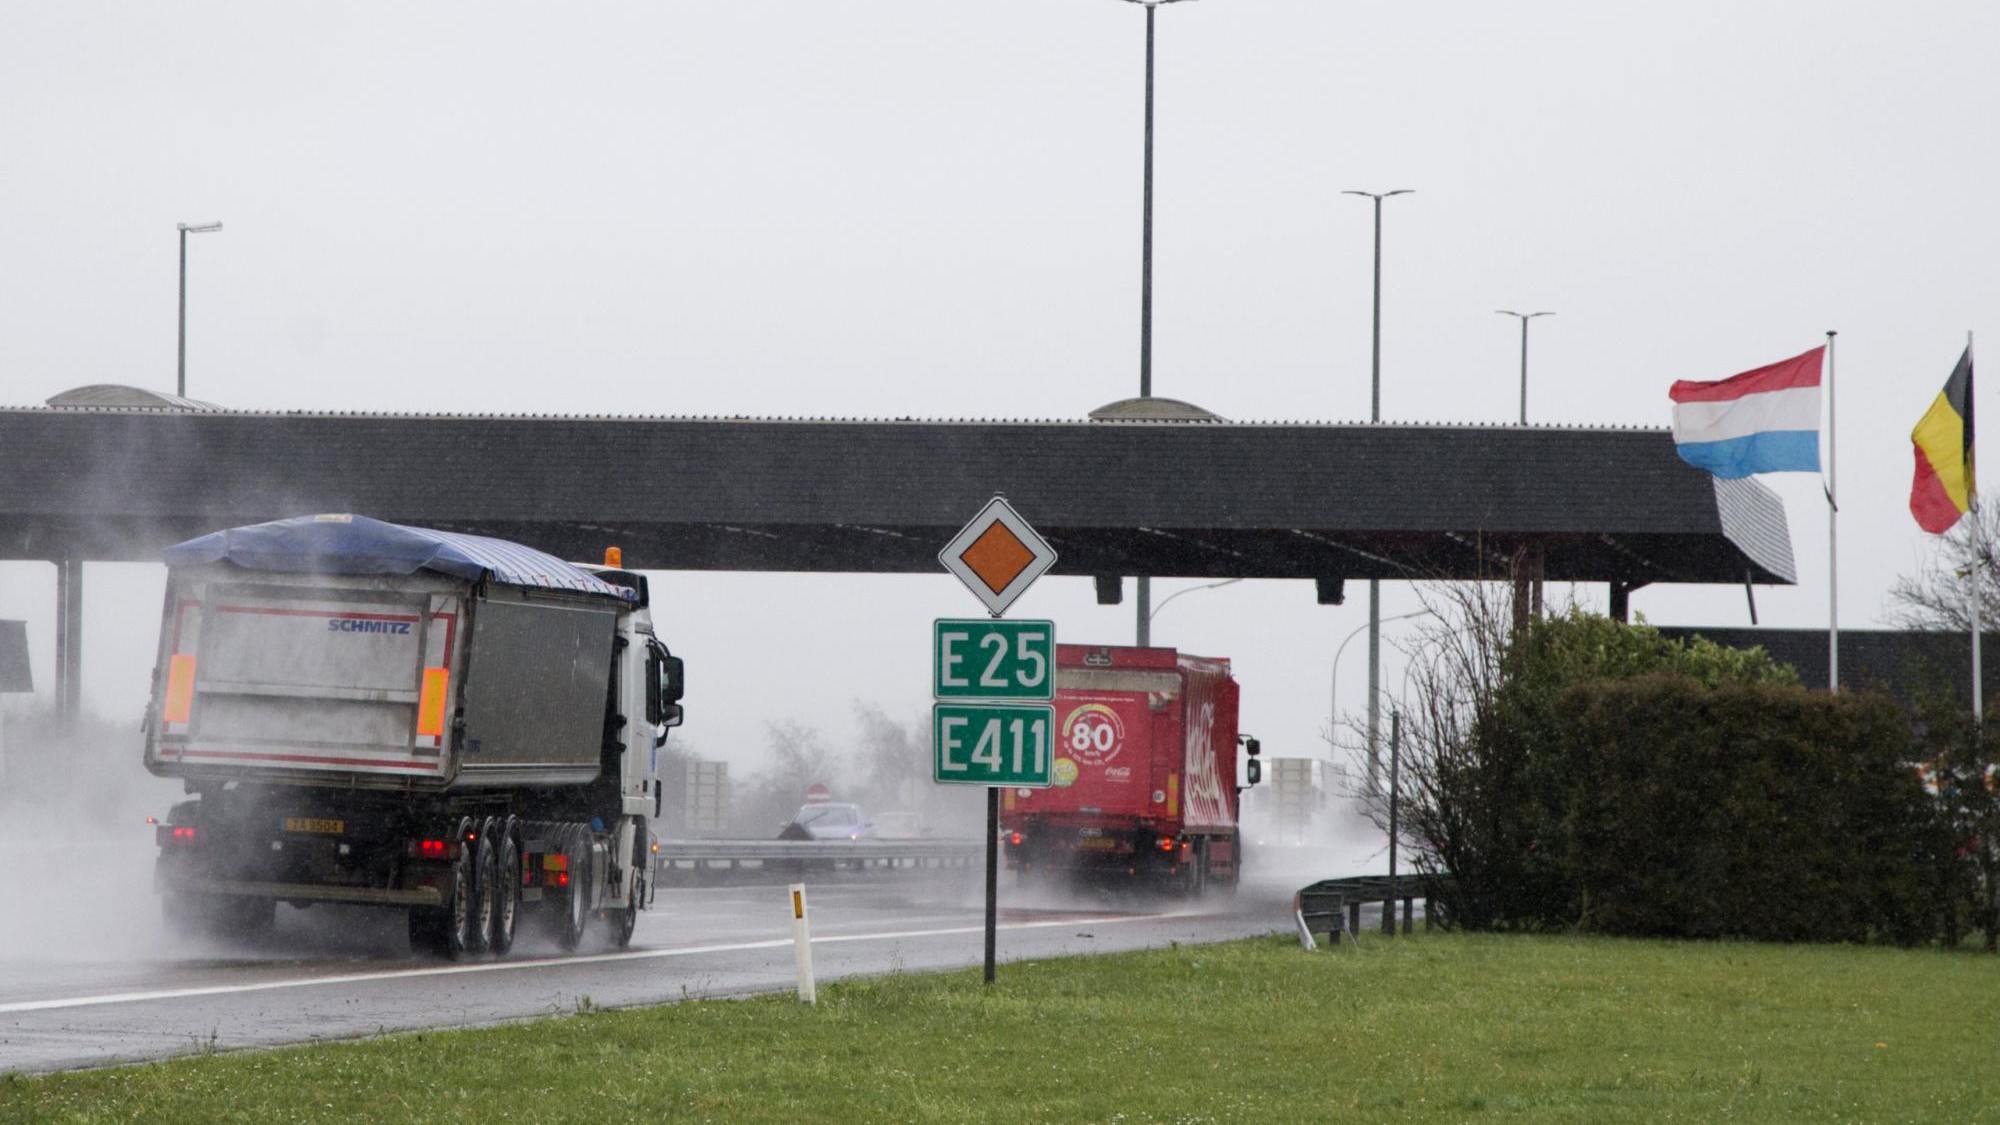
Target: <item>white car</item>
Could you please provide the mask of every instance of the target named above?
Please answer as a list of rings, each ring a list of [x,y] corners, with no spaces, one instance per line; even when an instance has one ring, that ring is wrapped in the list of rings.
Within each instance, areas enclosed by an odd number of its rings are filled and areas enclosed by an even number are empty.
[[[874,835],[874,825],[855,804],[827,802],[804,805],[781,830],[779,839],[856,840]]]

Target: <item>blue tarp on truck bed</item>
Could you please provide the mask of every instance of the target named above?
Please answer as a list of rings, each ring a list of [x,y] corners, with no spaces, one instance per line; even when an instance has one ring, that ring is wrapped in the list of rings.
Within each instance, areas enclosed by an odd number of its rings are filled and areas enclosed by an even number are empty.
[[[166,548],[162,557],[169,567],[209,564],[225,560],[246,569],[278,572],[359,575],[406,575],[424,569],[475,581],[490,574],[495,581],[511,585],[573,590],[634,600],[634,593],[543,552],[500,539],[396,525],[356,514],[302,516],[220,531]]]

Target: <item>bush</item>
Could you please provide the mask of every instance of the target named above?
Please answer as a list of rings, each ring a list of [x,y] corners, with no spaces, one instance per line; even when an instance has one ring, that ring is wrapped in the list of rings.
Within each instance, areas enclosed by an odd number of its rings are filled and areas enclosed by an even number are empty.
[[[1919,751],[1909,715],[1884,695],[1811,693],[1760,649],[1731,650],[1699,638],[1683,641],[1576,611],[1533,622],[1518,635],[1479,596],[1462,597],[1456,656],[1428,681],[1411,733],[1414,756],[1409,823],[1424,865],[1455,877],[1442,903],[1458,921],[1474,928],[1590,931],[1626,935],[1916,943],[1954,932],[1955,918],[1976,917],[1969,860],[1954,851],[1966,833],[1925,790],[1912,767]]]
[[[1567,778],[1556,805],[1541,816],[1559,827],[1556,862],[1574,888],[1563,907],[1578,929],[1617,934],[1794,941],[1860,941],[1876,936],[1902,943],[1924,941],[1937,930],[1935,875],[1948,860],[1950,840],[1908,762],[1911,737],[1907,718],[1891,700],[1879,695],[1827,696],[1793,686],[1725,680],[1710,686],[1684,674],[1659,672],[1624,681],[1582,681],[1561,692],[1553,708],[1562,730],[1541,755]]]

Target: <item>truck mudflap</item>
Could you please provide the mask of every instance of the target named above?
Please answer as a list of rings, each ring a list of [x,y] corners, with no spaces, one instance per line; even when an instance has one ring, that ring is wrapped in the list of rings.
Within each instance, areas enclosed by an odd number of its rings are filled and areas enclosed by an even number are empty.
[[[301,883],[266,882],[175,877],[159,877],[156,881],[156,893],[180,895],[205,895],[271,899],[290,902],[314,902],[398,906],[438,906],[443,902],[439,887],[387,888]]]

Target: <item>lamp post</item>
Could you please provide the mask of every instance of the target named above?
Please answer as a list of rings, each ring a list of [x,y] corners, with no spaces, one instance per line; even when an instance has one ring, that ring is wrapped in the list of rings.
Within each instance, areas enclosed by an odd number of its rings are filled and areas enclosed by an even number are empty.
[[[1516,317],[1520,320],[1521,332],[1520,359],[1520,403],[1519,424],[1526,425],[1528,333],[1528,322],[1537,317],[1556,315],[1550,311],[1538,311],[1530,313],[1523,313],[1507,310],[1496,310],[1496,314]]]
[[[1329,733],[1330,739],[1338,721],[1337,699],[1338,677],[1338,667],[1346,645],[1362,632],[1370,628],[1370,624],[1364,624],[1351,631],[1337,647],[1330,677],[1330,718]],[[1372,742],[1369,746],[1368,771],[1368,784],[1372,790],[1379,774],[1379,762]],[[1379,624],[1432,614],[1431,609],[1425,608],[1394,616],[1373,624],[1379,630]]]
[[[1202,590],[1216,588],[1242,582],[1243,578],[1230,578],[1223,580],[1190,587],[1177,591],[1163,599],[1158,606],[1152,609],[1148,616],[1148,621],[1154,617],[1175,599],[1187,594]]]
[[[1151,397],[1153,198],[1154,84],[1155,9],[1162,4],[1176,2],[1180,0],[1126,0],[1145,8],[1144,139],[1142,213],[1142,270],[1140,368],[1140,398]],[[1136,644],[1142,647],[1150,645],[1151,592],[1149,575],[1139,575],[1136,579]]]
[[[1373,290],[1373,310],[1371,364],[1371,421],[1380,422],[1380,346],[1381,330],[1382,201],[1386,198],[1404,194],[1412,194],[1414,189],[1397,189],[1379,193],[1347,189],[1342,194],[1364,197],[1373,201],[1374,223]]]
[[[1142,216],[1142,275],[1140,363],[1140,397],[1151,397],[1152,264],[1154,108],[1155,8],[1178,0],[1126,0],[1145,8],[1144,135]]]
[[[1413,193],[1413,189],[1397,189],[1380,193],[1346,189],[1343,194],[1365,197],[1373,202],[1374,236],[1371,359],[1371,422],[1380,422],[1381,270],[1382,264],[1382,201],[1388,197]],[[1368,757],[1371,763],[1379,759],[1380,707],[1379,702],[1380,638],[1380,579],[1372,578],[1368,582],[1369,630],[1369,690],[1367,710],[1367,735]]]
[[[187,266],[187,236],[191,233],[203,233],[218,232],[222,230],[222,223],[218,221],[204,224],[177,223],[179,235],[179,304],[178,327],[177,396],[184,398],[186,393],[185,371]]]

